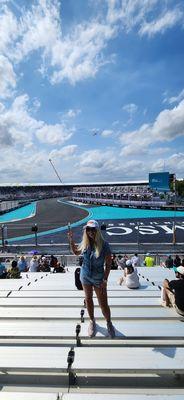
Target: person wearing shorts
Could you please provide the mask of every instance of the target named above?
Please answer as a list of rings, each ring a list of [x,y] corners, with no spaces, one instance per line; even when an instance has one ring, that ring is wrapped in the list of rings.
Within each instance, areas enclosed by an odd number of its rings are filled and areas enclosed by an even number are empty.
[[[88,331],[89,336],[92,337],[96,335],[96,324],[94,315],[93,288],[95,290],[99,305],[106,320],[108,333],[111,338],[115,338],[115,330],[111,320],[111,315],[107,297],[107,282],[111,267],[111,253],[109,245],[103,238],[97,221],[93,220],[89,220],[84,228],[82,240],[79,246],[76,245],[73,239],[73,234],[71,230],[68,233],[69,240],[72,251],[76,255],[81,255],[83,258],[80,275],[80,279],[84,290],[86,305],[90,320]]]
[[[165,302],[165,306],[172,307],[174,307],[177,313],[180,315],[184,316],[184,266],[180,266],[176,268],[176,275],[177,279],[169,281],[166,278],[163,283],[163,299]]]

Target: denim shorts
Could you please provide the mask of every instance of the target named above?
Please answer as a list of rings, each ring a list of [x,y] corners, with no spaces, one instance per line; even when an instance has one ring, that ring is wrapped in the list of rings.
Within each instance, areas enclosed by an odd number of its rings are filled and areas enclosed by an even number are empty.
[[[92,277],[94,276],[89,276],[86,274],[82,273],[82,270],[80,273],[80,279],[82,284],[85,285],[89,285],[99,287],[103,281],[103,276],[98,278]]]

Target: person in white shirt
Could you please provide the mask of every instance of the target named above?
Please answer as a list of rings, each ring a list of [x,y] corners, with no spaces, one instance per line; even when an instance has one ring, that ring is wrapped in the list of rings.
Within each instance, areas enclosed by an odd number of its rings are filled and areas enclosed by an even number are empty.
[[[29,266],[29,272],[37,272],[38,270],[38,264],[39,266],[38,260],[36,255],[35,255],[31,258]]]
[[[135,267],[133,266],[140,267],[141,266],[141,262],[140,258],[139,258],[137,253],[136,252],[132,258],[131,257],[132,266]]]
[[[126,262],[126,266],[124,270],[124,276],[120,278],[120,279],[118,282],[119,285],[122,285],[123,282],[129,289],[135,289],[139,288],[140,284],[139,283],[139,278],[137,273],[137,269],[136,268],[132,266],[132,264],[131,260],[129,260]]]

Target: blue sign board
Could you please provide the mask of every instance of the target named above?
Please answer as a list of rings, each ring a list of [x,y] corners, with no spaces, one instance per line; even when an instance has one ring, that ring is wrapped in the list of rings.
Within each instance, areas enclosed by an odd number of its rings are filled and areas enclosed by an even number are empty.
[[[150,173],[149,176],[149,187],[159,192],[163,192],[170,191],[169,182],[169,172],[161,172],[159,173]]]

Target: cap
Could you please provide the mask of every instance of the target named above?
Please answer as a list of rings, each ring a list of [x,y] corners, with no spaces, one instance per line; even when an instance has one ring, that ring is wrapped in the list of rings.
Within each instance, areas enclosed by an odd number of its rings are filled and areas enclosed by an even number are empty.
[[[176,271],[183,275],[184,275],[184,266],[180,265],[180,266],[176,268]]]
[[[132,263],[131,260],[127,260],[126,262],[126,266],[130,267],[131,265],[132,267]]]
[[[87,227],[99,229],[99,225],[97,221],[95,220],[89,220],[85,226],[85,229]]]
[[[148,252],[145,254],[148,256],[151,254]]]

